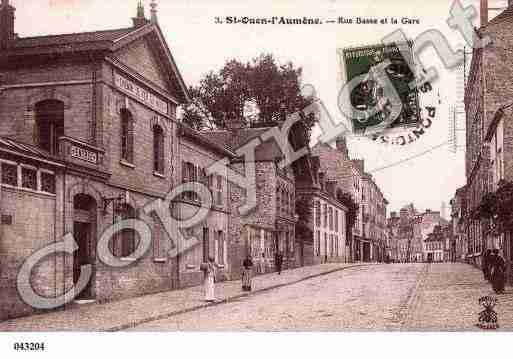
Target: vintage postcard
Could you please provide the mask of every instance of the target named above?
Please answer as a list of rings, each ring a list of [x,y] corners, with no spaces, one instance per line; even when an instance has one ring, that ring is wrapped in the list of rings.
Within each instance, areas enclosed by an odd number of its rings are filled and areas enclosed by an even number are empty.
[[[507,332],[513,329],[513,129],[513,72],[510,61],[513,48],[513,0],[324,0],[320,1],[264,0],[0,0],[0,344],[10,358],[23,351],[55,356],[67,346],[73,351],[86,340],[122,339],[128,356],[139,337],[166,343],[162,333],[195,334],[187,350],[206,350],[200,355],[218,355],[209,346],[231,347],[231,341],[213,339],[220,333],[263,335],[262,344],[273,339],[269,332],[279,332],[285,342],[267,348],[298,350],[306,332],[333,345],[356,332],[395,333],[391,340],[405,332]],[[111,345],[92,345],[77,356],[117,349]],[[55,332],[65,335],[80,332],[84,340],[59,340]],[[95,337],[97,332],[123,332],[124,337]],[[428,345],[418,337],[406,354]],[[239,342],[240,351],[256,344]]]

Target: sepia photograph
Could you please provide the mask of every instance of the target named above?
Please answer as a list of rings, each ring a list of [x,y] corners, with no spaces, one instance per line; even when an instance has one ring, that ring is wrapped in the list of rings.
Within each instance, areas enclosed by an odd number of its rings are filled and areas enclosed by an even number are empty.
[[[405,357],[436,341],[445,355],[483,356],[506,342],[513,325],[513,157],[513,111],[513,1],[509,0],[296,0],[0,0],[0,352],[10,357],[26,351],[54,357],[104,355],[138,356],[168,353],[192,356],[273,356],[352,355]]]

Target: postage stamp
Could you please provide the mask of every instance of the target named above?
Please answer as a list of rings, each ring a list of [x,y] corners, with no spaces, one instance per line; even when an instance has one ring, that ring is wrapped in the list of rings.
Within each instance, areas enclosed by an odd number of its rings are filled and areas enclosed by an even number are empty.
[[[359,78],[358,84],[348,93],[349,98],[344,99],[350,106],[350,118],[354,134],[364,135],[381,124],[389,122],[388,128],[409,127],[414,127],[419,124],[420,116],[418,88],[410,88],[410,83],[415,80],[412,50],[412,41],[398,44],[381,44],[347,48],[339,50],[340,62],[343,68],[344,82],[348,83]],[[385,64],[384,70],[400,99],[402,107],[398,115],[391,110],[390,100],[386,94],[383,84],[377,78],[377,74],[372,70],[381,64]],[[368,111],[369,116],[357,116],[355,110]],[[374,113],[370,112],[374,108],[379,109]],[[404,58],[404,54],[408,54],[408,58]]]

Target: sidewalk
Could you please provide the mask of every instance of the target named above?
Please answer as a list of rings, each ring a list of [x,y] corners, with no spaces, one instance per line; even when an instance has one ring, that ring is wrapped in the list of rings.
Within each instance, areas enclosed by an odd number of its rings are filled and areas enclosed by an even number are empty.
[[[504,294],[496,295],[488,281],[484,280],[482,272],[471,265],[459,263],[431,264],[420,282],[405,326],[407,330],[462,331],[483,331],[476,326],[479,314],[484,308],[479,305],[479,298],[488,295],[497,297],[498,301],[495,310],[498,315],[500,330],[513,330],[513,288],[507,286]]]
[[[203,290],[201,286],[132,298],[110,303],[85,305],[67,310],[21,318],[0,322],[0,332],[11,331],[111,331],[123,330],[154,320],[163,319],[175,315],[226,302],[250,295],[302,281],[311,278],[327,274],[347,268],[370,264],[350,263],[329,263],[283,271],[281,275],[273,273],[255,277],[253,281],[254,290],[250,294],[241,291],[241,281],[224,282],[216,284],[216,296],[219,302],[213,303],[207,303],[203,301]]]

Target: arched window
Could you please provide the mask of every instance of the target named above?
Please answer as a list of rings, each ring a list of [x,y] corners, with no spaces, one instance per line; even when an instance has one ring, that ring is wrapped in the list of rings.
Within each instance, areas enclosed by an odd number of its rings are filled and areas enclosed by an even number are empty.
[[[126,109],[122,109],[121,112],[121,158],[130,164],[134,162],[133,150],[134,144],[134,128],[133,119],[132,115],[130,111]]]
[[[136,240],[136,236],[134,228],[126,228],[126,227],[117,233],[116,242],[114,253],[115,256],[123,258],[129,257],[135,250],[137,245]],[[136,217],[136,213],[133,207],[128,204],[117,205],[116,211],[118,216],[118,222],[126,220],[135,219]]]
[[[59,151],[59,137],[64,136],[64,103],[57,100],[44,100],[35,105],[37,133],[37,140],[39,147],[54,155],[57,155]]]
[[[153,128],[153,137],[154,167],[154,171],[160,174],[164,174],[164,133],[161,127],[156,124]]]

